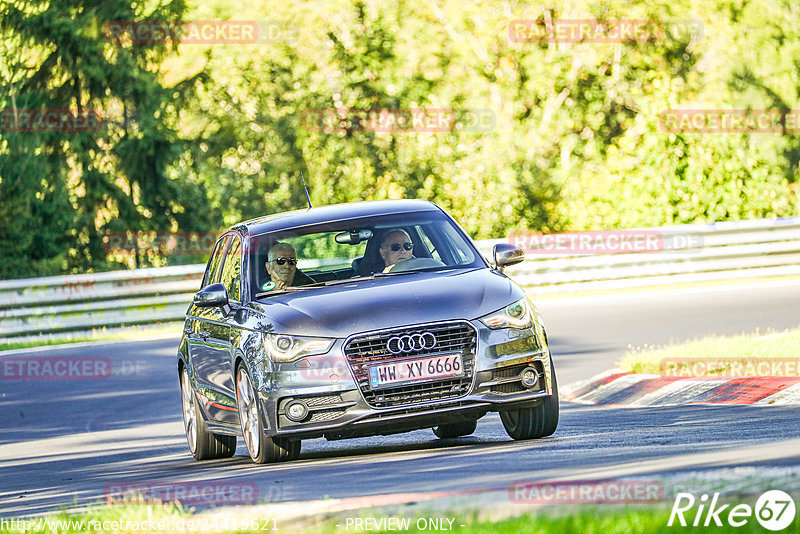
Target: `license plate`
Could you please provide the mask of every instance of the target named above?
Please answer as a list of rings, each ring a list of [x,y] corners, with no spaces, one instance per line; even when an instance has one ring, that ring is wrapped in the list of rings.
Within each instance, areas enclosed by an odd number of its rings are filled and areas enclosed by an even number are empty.
[[[455,353],[431,357],[405,360],[391,363],[373,366],[369,368],[370,386],[374,388],[393,384],[464,376],[462,358],[460,353]]]

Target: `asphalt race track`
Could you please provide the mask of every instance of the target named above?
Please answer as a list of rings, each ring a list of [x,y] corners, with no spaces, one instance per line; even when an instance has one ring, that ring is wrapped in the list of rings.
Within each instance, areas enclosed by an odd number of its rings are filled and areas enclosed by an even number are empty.
[[[422,491],[503,488],[517,481],[562,480],[594,480],[622,477],[670,481],[685,476],[723,478],[735,468],[751,474],[800,472],[800,424],[796,407],[700,406],[661,408],[634,408],[583,406],[563,402],[560,426],[553,438],[519,443],[508,438],[496,413],[482,419],[474,436],[452,440],[437,440],[429,429],[396,436],[328,442],[322,439],[305,441],[299,461],[263,466],[252,465],[240,438],[236,458],[198,463],[190,457],[183,432],[175,357],[177,338],[165,340],[100,344],[20,352],[43,357],[76,356],[109,363],[111,372],[90,380],[17,380],[3,375],[0,388],[0,517],[30,515],[67,506],[100,503],[117,486],[129,484],[226,484],[256,489],[258,501],[293,501]],[[788,328],[800,325],[800,280],[781,282],[558,299],[542,299],[538,304],[546,321],[560,385],[584,379],[611,367],[629,345],[655,344],[713,333],[730,334],[745,331]]]

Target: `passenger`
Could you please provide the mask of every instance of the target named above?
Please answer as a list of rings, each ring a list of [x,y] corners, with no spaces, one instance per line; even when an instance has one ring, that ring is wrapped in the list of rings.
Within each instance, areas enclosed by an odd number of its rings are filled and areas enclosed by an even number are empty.
[[[314,284],[314,280],[297,269],[297,262],[295,248],[290,243],[277,242],[270,249],[268,253],[268,260],[265,265],[269,279],[260,287],[264,291],[268,291],[285,288],[293,285],[297,286],[301,285]]]
[[[401,229],[393,229],[384,234],[379,251],[379,253],[385,264],[384,273],[390,272],[395,265],[404,261],[414,258],[413,253],[413,243],[407,232]]]

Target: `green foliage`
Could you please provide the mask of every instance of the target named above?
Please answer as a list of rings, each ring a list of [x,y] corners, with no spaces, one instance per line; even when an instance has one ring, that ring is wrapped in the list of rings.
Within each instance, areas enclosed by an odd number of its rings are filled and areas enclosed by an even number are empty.
[[[638,113],[625,121],[622,134],[607,144],[603,158],[594,158],[575,169],[575,179],[564,184],[563,201],[556,209],[574,229],[607,229],[797,215],[800,198],[796,179],[800,141],[796,132],[784,135],[773,133],[676,133],[665,131],[658,123],[664,112],[671,109],[701,109],[782,110],[797,109],[800,93],[792,78],[796,76],[799,62],[800,26],[788,7],[756,0],[742,5],[737,2],[708,5],[689,3],[672,7],[683,11],[673,18],[693,18],[703,22],[703,34],[697,42],[676,40],[671,47],[655,47],[640,59],[646,68],[630,79],[638,82],[621,91]],[[669,12],[654,5],[651,18],[666,19]],[[636,52],[626,47],[622,55],[634,59]],[[767,22],[763,13],[772,12],[775,18]],[[634,66],[637,62],[623,61],[620,65]]]
[[[321,4],[263,0],[234,5],[220,0],[173,1],[164,3],[123,0],[105,2],[20,0],[0,6],[0,108],[100,110],[108,119],[103,130],[76,133],[0,131],[0,244],[7,253],[0,277],[113,268],[122,259],[105,255],[103,236],[113,232],[217,231],[237,221],[306,206],[300,173],[306,177],[315,205],[370,199],[413,197],[431,199],[450,211],[475,238],[500,237],[515,229],[553,231],[616,228],[796,215],[799,207],[800,136],[795,133],[692,133],[664,131],[660,121],[670,109],[799,109],[800,21],[794,5],[766,0],[716,2],[643,0],[614,7],[596,0],[550,3],[548,8],[520,3],[327,0]],[[260,22],[260,41],[252,44],[138,44],[110,39],[102,34],[107,21],[250,20]],[[584,19],[657,21],[665,31],[646,40],[603,43],[541,41],[519,43],[509,38],[509,24],[514,19],[548,21]],[[375,131],[364,127],[324,128],[307,119],[315,113],[342,114],[381,109],[402,112],[416,109],[452,111],[458,120],[446,131]],[[127,266],[199,260],[144,252]],[[485,118],[475,129],[468,119]]]
[[[38,141],[39,136],[19,133],[7,135],[0,142],[0,246],[4,252],[4,261],[0,263],[0,277],[21,276],[33,276],[63,271],[66,267],[69,247],[69,235],[75,223],[67,186],[68,172],[56,165],[53,152],[42,147]]]
[[[790,10],[764,2],[716,7],[690,2],[667,5],[650,1],[612,10],[596,2],[561,5],[546,10],[446,2],[438,6],[412,0],[393,5],[376,2],[329,1],[325,16],[305,6],[288,7],[264,0],[249,13],[271,13],[298,32],[296,39],[233,51],[218,47],[209,52],[208,71],[225,73],[202,109],[208,124],[224,124],[216,151],[208,151],[233,179],[215,179],[227,221],[304,205],[298,173],[305,172],[315,204],[367,199],[418,197],[430,199],[450,210],[475,237],[498,237],[517,227],[546,231],[600,229],[792,215],[800,204],[795,178],[800,152],[796,136],[773,134],[700,134],[664,132],[658,118],[669,108],[734,109],[740,108],[785,109],[796,107],[798,89],[789,82],[796,74],[800,36]],[[494,118],[494,127],[484,131],[415,132],[329,131],[304,127],[301,114],[310,110],[411,108],[487,109]],[[519,43],[508,40],[508,23],[514,19],[645,19],[663,22],[664,34],[647,42],[599,43]],[[776,11],[776,23],[753,35],[743,29],[761,25],[761,8]],[[736,55],[746,55],[752,62],[735,61]]]
[[[174,126],[179,89],[164,87],[158,78],[157,65],[169,51],[165,45],[139,46],[117,42],[103,34],[109,21],[137,20],[146,15],[156,20],[178,20],[185,7],[181,0],[174,0],[146,13],[138,2],[116,1],[99,3],[76,1],[51,2],[30,0],[4,3],[0,7],[0,38],[6,46],[3,55],[13,61],[0,71],[0,107],[7,116],[0,146],[0,210],[6,219],[0,231],[0,246],[8,255],[0,267],[0,278],[106,269],[115,265],[108,262],[104,237],[111,233],[155,230],[200,229],[208,226],[205,196],[190,182],[169,177],[168,169],[184,148]],[[40,113],[59,109],[74,117],[89,112],[103,118],[95,126],[68,128],[62,126],[27,128],[19,123],[19,114]],[[187,218],[185,207],[188,200],[198,211]]]

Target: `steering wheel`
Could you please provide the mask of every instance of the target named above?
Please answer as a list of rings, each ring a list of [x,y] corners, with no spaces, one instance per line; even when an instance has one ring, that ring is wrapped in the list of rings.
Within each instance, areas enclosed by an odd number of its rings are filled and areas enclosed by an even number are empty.
[[[405,261],[395,264],[389,272],[399,272],[412,270],[445,266],[444,262],[431,258],[412,258]]]

